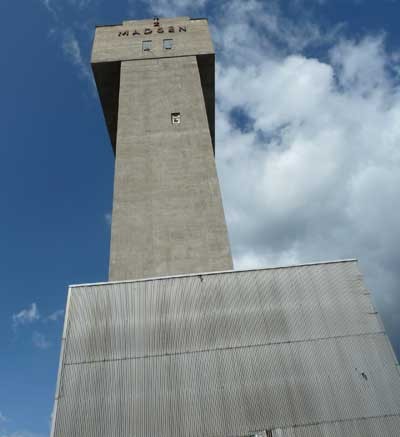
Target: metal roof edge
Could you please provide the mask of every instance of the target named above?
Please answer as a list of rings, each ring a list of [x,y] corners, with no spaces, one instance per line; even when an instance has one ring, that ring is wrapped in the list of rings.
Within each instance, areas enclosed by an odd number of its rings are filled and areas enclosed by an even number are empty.
[[[303,267],[317,265],[334,264],[352,262],[358,262],[358,259],[354,258],[346,259],[314,262],[279,266],[258,268],[243,269],[237,270],[216,271],[208,272],[202,272],[185,274],[173,275],[154,277],[126,280],[103,282],[91,283],[77,284],[73,284],[69,285],[69,288],[87,287],[94,286],[128,283],[144,282],[149,281],[161,280],[177,278],[190,277],[221,274],[234,273],[257,271],[283,269],[299,267]]]

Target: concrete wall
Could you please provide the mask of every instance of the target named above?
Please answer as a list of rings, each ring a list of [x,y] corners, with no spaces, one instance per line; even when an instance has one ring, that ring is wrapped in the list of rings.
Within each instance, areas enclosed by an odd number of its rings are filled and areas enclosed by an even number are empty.
[[[215,53],[208,29],[208,24],[207,20],[191,20],[185,16],[181,18],[167,19],[161,19],[160,24],[164,31],[163,33],[158,33],[157,28],[153,26],[153,20],[133,21],[128,21],[121,25],[97,27],[96,30],[92,53],[92,63],[97,63],[138,59],[144,59],[181,56],[210,54]],[[167,38],[174,38],[174,46],[172,50],[167,51],[163,49],[162,41]],[[149,52],[142,52],[142,40],[153,40],[153,49]],[[167,30],[169,26],[174,26],[175,32],[170,34]],[[179,25],[186,26],[186,32],[179,32]],[[152,33],[148,35],[143,34],[146,28],[152,29]],[[141,35],[135,35],[131,34],[136,30]],[[125,31],[129,35],[122,35]]]
[[[92,65],[111,140],[116,155],[109,280],[131,279],[163,275],[233,269],[214,158],[214,51],[206,19],[192,20],[185,16],[171,19],[161,19],[156,27],[154,20],[126,21],[122,25],[97,27],[92,54]],[[170,115],[175,112],[181,113],[181,124],[172,126]],[[173,39],[172,49],[166,50],[163,45],[163,39]],[[151,51],[143,51],[143,41],[152,41]]]
[[[117,280],[185,273],[224,270],[232,269],[232,263],[215,164],[209,126],[196,56],[179,57],[122,62],[121,67],[116,156],[110,266],[110,280]],[[171,115],[174,111],[181,113],[181,122],[178,126],[171,123]]]

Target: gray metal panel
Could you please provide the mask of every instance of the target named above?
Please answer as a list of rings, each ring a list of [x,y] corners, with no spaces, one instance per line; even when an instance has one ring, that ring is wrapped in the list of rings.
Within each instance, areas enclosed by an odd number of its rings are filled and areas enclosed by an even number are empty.
[[[324,436],[334,437],[398,437],[400,433],[400,416],[393,416],[387,417],[365,418],[357,420],[310,425],[306,427],[301,427],[273,430],[272,437],[326,437]]]
[[[79,287],[71,289],[71,311],[69,319],[69,337],[65,362],[70,363],[165,354],[302,340],[383,332],[362,282],[355,261],[287,268],[205,275],[125,283],[108,284],[92,287]]]
[[[245,435],[258,430],[274,430],[274,436],[324,436],[351,435],[355,425],[342,422],[381,416],[380,420],[356,426],[363,436],[394,436],[391,416],[400,415],[400,377],[393,352],[373,309],[368,293],[363,285],[355,262],[339,262],[313,265],[242,272],[226,272],[74,287],[70,290],[59,386],[57,390],[53,437],[198,436]],[[308,432],[300,427],[306,425],[316,425]]]
[[[400,414],[400,380],[386,336],[380,334],[362,336],[209,351],[138,359],[126,359],[64,366],[54,436],[94,436],[98,437],[131,436],[188,436],[243,435],[253,430],[283,428],[290,426],[376,416]]]

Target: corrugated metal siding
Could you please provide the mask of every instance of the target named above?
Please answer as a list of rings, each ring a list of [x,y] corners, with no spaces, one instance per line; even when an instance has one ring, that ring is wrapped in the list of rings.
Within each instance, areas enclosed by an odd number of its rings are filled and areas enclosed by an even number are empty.
[[[332,437],[398,437],[400,434],[400,416],[384,417],[369,418],[349,421],[319,424],[302,427],[272,430],[272,437],[323,437],[327,436]]]
[[[256,430],[286,428],[279,432],[300,432],[299,428],[287,429],[295,425],[318,424],[359,418],[400,414],[400,378],[391,348],[373,309],[354,261],[289,268],[215,274],[71,288],[54,431],[54,437],[77,436],[202,436],[243,435]],[[334,432],[320,428],[315,435],[335,436]],[[312,434],[281,434],[295,436]]]
[[[253,345],[377,332],[382,331],[362,282],[355,263],[347,262],[298,267],[186,277],[76,288],[72,288],[69,334],[66,363],[168,354],[199,350]]]
[[[256,429],[283,427],[293,425],[400,413],[400,380],[393,362],[388,365],[392,359],[384,335],[375,335],[306,342],[203,352],[137,359],[130,359],[65,366],[58,408],[58,418],[60,426],[56,428],[56,436],[140,436],[235,435]],[[368,380],[361,377],[363,371]]]

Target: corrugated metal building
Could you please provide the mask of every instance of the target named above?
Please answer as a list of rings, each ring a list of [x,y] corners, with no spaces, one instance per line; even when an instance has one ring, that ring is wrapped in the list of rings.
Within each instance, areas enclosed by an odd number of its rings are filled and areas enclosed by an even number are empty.
[[[400,432],[400,378],[398,366],[390,344],[359,273],[355,260],[269,269],[187,275],[131,281],[72,286],[69,291],[53,426],[53,437],[192,436],[239,436],[265,432],[265,436],[361,436],[398,436]]]

